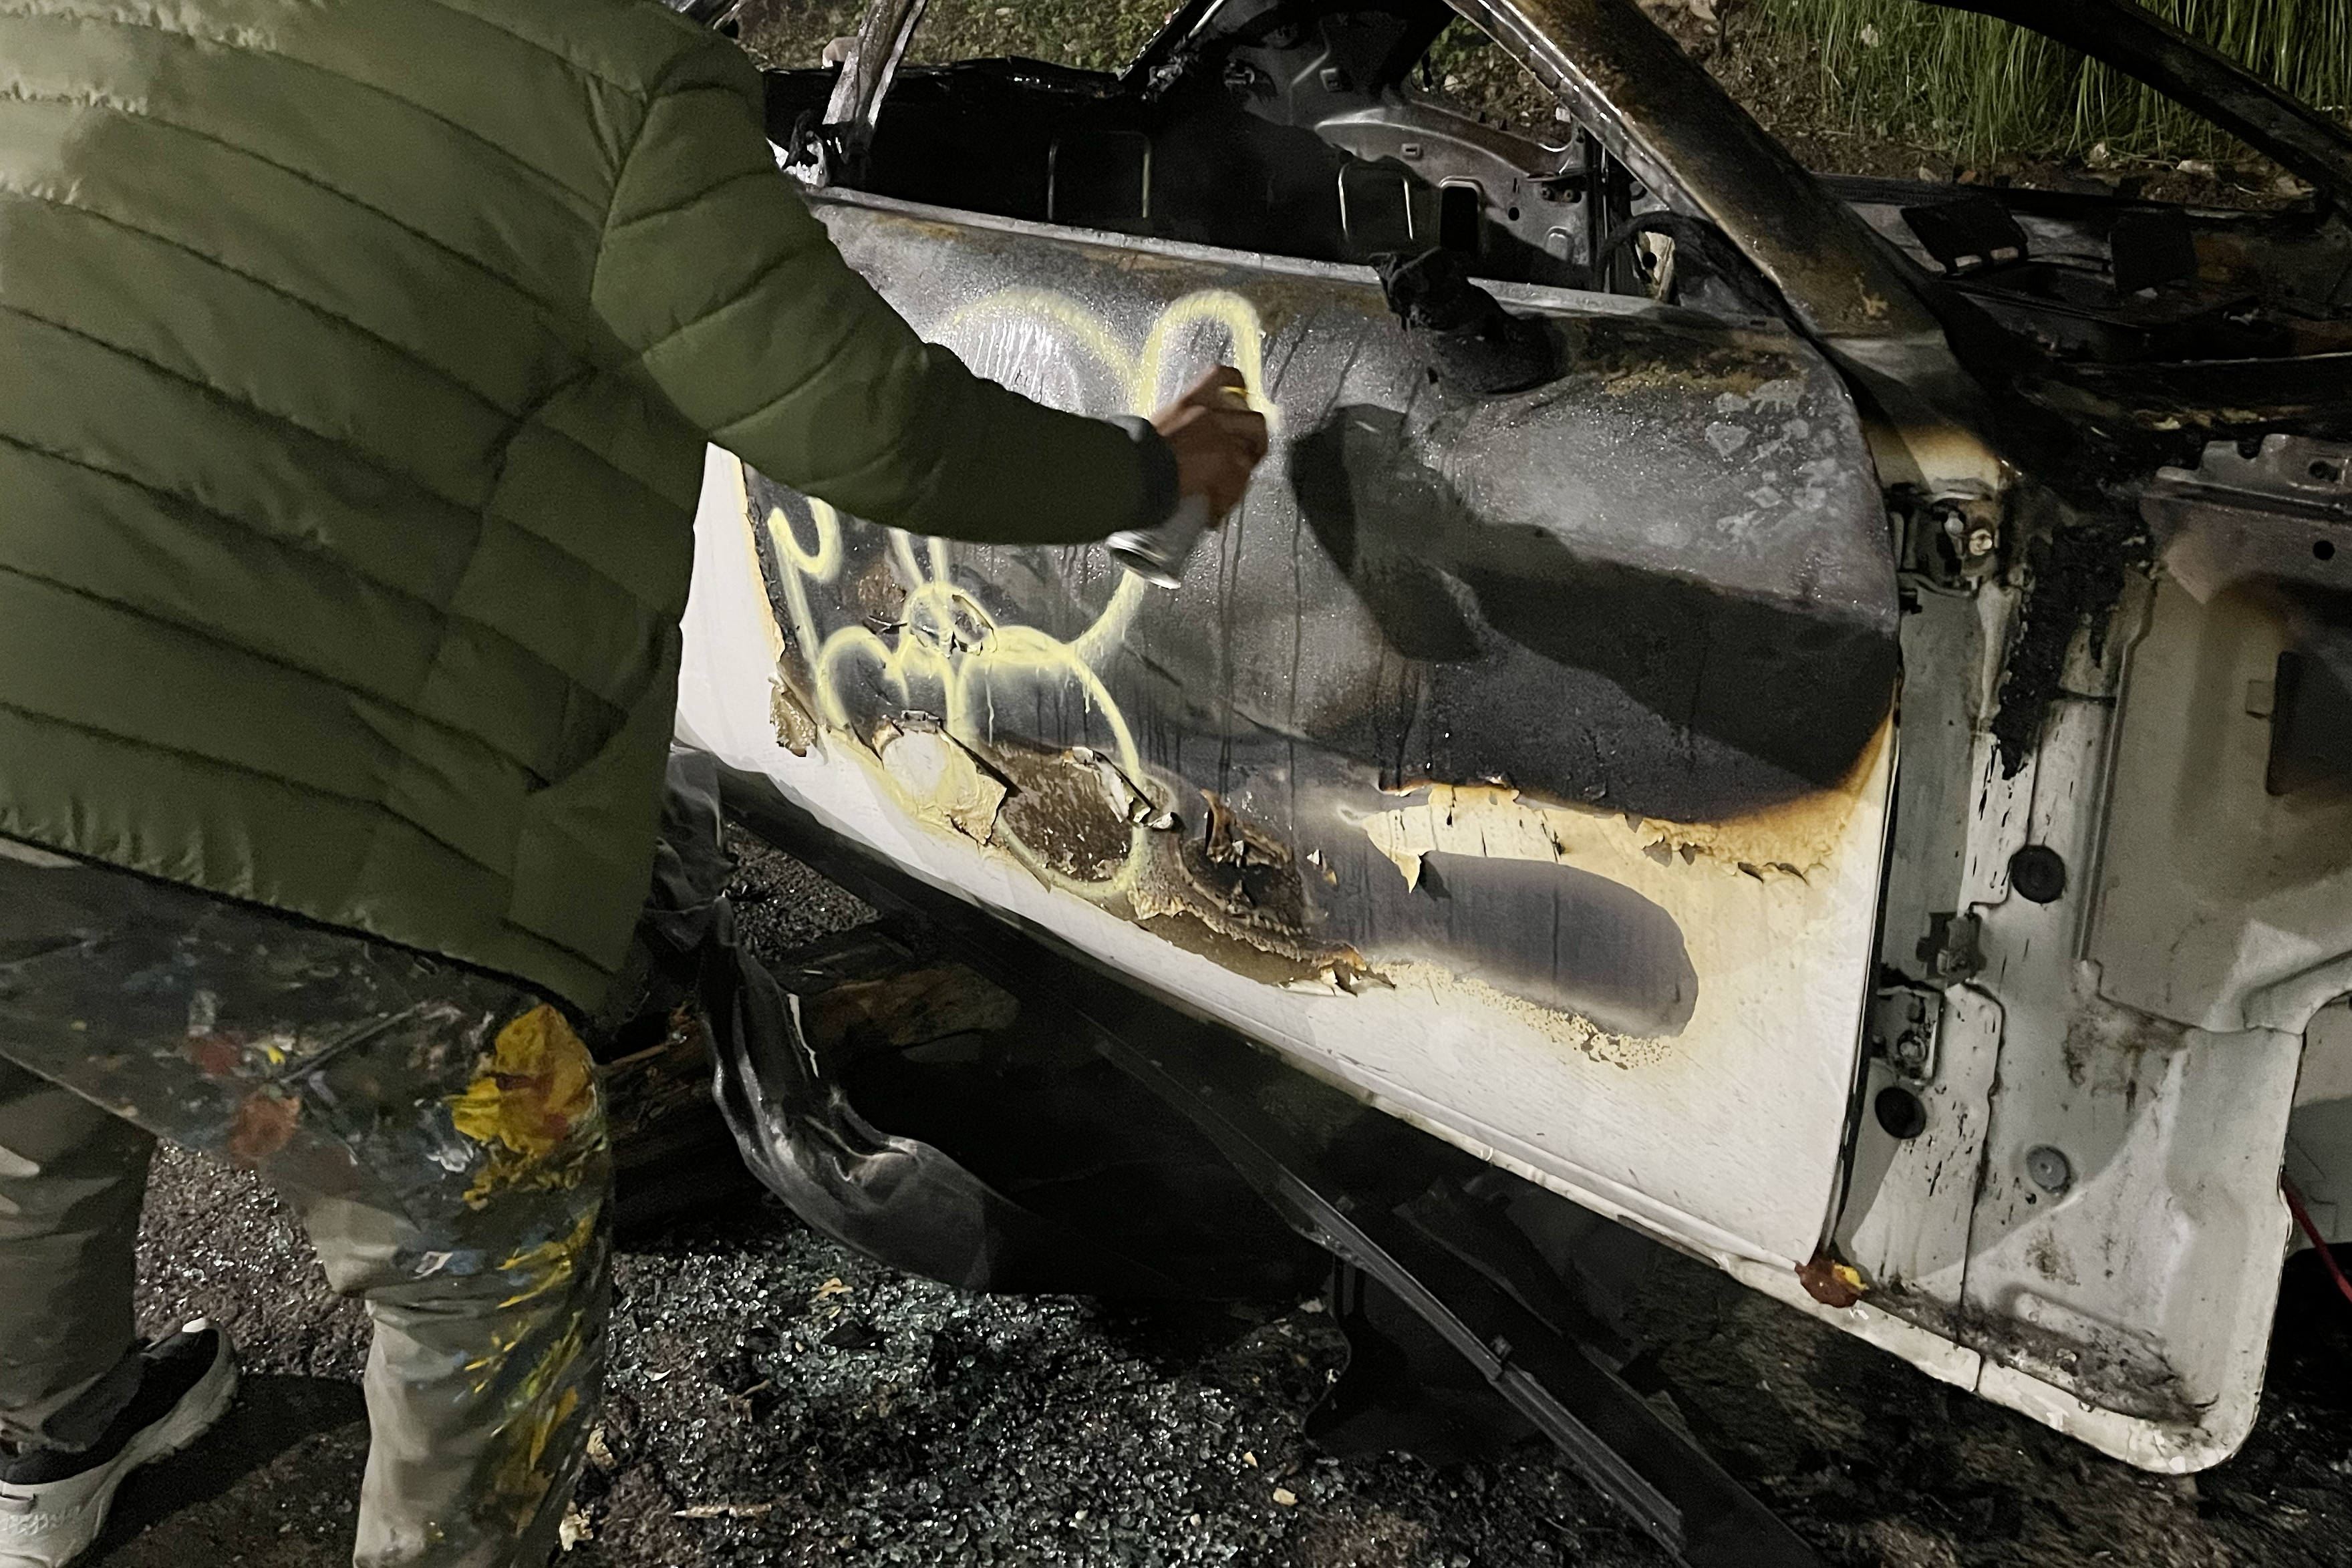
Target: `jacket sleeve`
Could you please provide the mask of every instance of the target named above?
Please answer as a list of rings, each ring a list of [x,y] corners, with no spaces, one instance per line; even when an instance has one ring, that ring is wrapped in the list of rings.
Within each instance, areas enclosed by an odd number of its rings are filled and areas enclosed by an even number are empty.
[[[593,296],[596,311],[685,419],[763,473],[862,517],[921,534],[1014,543],[1076,543],[1155,520],[1172,504],[1172,462],[1155,434],[1048,409],[971,372],[949,350],[925,343],[844,259],[775,162],[760,120],[760,78],[734,47],[716,38],[697,48],[656,94],[621,169],[598,259]]]

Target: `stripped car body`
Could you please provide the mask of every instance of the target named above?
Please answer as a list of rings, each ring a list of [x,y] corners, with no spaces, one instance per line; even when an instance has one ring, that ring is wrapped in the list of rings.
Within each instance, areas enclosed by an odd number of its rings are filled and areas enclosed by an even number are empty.
[[[1561,97],[1556,140],[1517,138],[1412,90],[1410,69],[1454,13],[1429,0],[1194,0],[1120,78],[1012,60],[898,69],[919,5],[883,0],[840,71],[771,73],[771,131],[844,252],[922,332],[1009,386],[1097,415],[1148,412],[1210,361],[1237,363],[1276,444],[1247,500],[1170,593],[1124,573],[1103,553],[915,539],[834,512],[715,454],[701,515],[679,734],[843,838],[1496,1165],[1692,1252],[1927,1369],[2152,1469],[2195,1470],[2232,1452],[2252,1426],[2288,1220],[2277,1191],[2283,1149],[2323,1223],[2352,1235],[2351,1045],[2352,775],[2337,725],[2352,679],[2352,138],[2102,0],[2074,7],[2174,72],[2172,83],[2318,188],[2301,211],[2264,215],[1812,176],[1627,0],[1462,0],[1458,8]],[[1557,374],[1516,392],[1480,387],[1476,347],[1398,325],[1369,262],[1435,245],[1550,340]]]

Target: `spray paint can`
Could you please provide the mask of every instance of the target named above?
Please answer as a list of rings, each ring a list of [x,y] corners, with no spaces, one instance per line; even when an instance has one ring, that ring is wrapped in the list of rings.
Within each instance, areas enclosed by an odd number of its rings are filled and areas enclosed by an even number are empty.
[[[1186,562],[1212,520],[1207,498],[1194,494],[1182,497],[1170,517],[1150,528],[1124,530],[1109,536],[1106,542],[1114,559],[1150,583],[1169,590],[1179,586]]]

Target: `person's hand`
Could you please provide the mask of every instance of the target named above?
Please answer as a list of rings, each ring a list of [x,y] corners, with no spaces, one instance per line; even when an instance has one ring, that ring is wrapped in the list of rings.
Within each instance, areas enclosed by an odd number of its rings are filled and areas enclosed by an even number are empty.
[[[1252,471],[1267,453],[1267,421],[1246,403],[1244,377],[1233,367],[1221,365],[1207,372],[1174,402],[1160,410],[1150,420],[1177,459],[1180,497],[1200,494],[1209,502],[1213,523],[1240,503]]]

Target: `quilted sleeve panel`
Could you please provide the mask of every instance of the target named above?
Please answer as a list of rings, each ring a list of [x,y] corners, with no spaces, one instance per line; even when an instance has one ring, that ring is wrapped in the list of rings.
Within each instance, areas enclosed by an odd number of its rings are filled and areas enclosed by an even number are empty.
[[[774,162],[759,117],[760,83],[747,62],[718,40],[650,99],[646,122],[622,169],[598,266],[594,306],[657,389],[691,423],[770,476],[872,520],[920,534],[1015,543],[1066,543],[1097,538],[1141,520],[1146,480],[1134,444],[1117,425],[1047,409],[970,371],[948,350],[924,342],[844,259]]]

